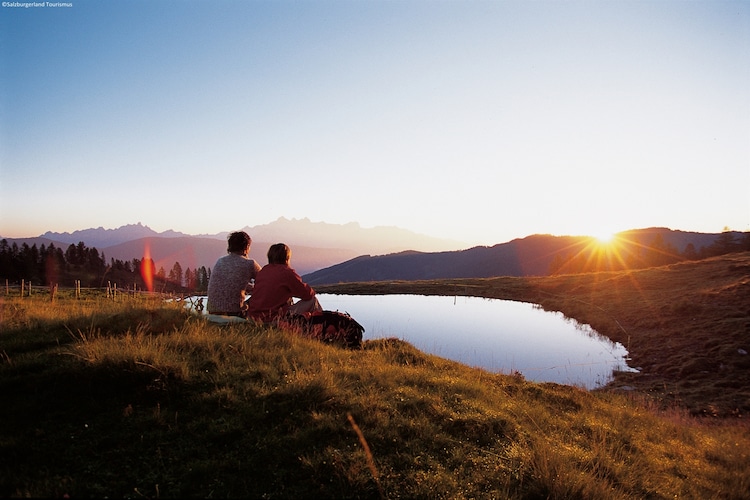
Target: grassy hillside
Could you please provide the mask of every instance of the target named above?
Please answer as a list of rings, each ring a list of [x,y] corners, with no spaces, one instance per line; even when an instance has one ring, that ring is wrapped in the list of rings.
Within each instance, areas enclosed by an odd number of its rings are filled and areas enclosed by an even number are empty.
[[[95,294],[80,300],[59,296],[54,303],[41,294],[29,298],[5,297],[0,300],[0,390],[3,400],[0,434],[0,496],[210,497],[297,498],[743,498],[750,489],[750,439],[745,418],[696,418],[676,403],[632,391],[605,390],[589,392],[569,386],[530,383],[517,376],[497,375],[425,354],[398,340],[368,341],[360,352],[344,350],[306,339],[292,332],[249,324],[218,326],[188,314],[178,305],[153,298],[123,297],[117,303]],[[502,290],[524,300],[552,301],[594,322],[616,319],[633,339],[649,338],[659,316],[667,324],[703,303],[697,322],[716,331],[715,346],[727,341],[736,350],[731,306],[748,281],[736,272],[750,257],[709,261],[701,274],[691,267],[658,268],[640,274],[506,281]],[[440,283],[458,293],[499,291],[495,282]],[[675,311],[660,311],[662,294],[672,295]],[[726,307],[726,325],[714,322],[716,307]],[[699,328],[677,330],[693,342]],[[682,345],[662,338],[661,344],[670,351]],[[628,290],[637,290],[642,299],[627,300]],[[666,276],[680,288],[666,288]],[[735,277],[720,276],[722,269]]]

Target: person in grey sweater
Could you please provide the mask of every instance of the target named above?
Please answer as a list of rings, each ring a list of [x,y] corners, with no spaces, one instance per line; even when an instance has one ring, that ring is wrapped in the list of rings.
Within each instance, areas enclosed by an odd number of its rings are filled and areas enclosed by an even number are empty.
[[[245,317],[247,308],[246,297],[252,290],[252,282],[261,268],[259,264],[248,257],[252,240],[246,232],[241,231],[231,233],[228,238],[227,255],[218,259],[210,275],[208,287],[208,300],[207,309],[209,314]]]

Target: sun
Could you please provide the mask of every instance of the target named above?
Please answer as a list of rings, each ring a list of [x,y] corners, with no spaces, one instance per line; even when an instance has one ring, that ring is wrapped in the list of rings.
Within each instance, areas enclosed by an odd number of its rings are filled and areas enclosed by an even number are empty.
[[[599,244],[604,245],[609,245],[615,240],[616,236],[616,232],[601,231],[593,235]]]

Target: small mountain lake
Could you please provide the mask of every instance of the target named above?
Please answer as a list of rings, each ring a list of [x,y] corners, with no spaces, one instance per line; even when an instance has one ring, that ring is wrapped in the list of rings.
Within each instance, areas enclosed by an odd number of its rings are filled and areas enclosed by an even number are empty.
[[[626,365],[627,351],[623,346],[604,337],[587,325],[583,325],[559,313],[543,311],[539,306],[521,302],[460,296],[389,295],[347,295],[319,294],[318,298],[325,309],[347,312],[365,328],[364,340],[393,337],[406,341],[425,352],[498,373],[520,372],[527,380],[575,385],[591,389],[605,385],[612,380],[613,371],[636,371]]]
[[[318,297],[324,309],[348,313],[365,328],[364,340],[394,337],[408,342],[422,351],[493,372],[509,374],[519,372],[528,380],[539,382],[552,382],[592,389],[606,385],[612,380],[614,371],[637,371],[627,366],[627,351],[621,344],[613,342],[590,327],[555,312],[548,312],[533,304],[513,301],[463,296],[387,295],[341,295],[320,293]]]

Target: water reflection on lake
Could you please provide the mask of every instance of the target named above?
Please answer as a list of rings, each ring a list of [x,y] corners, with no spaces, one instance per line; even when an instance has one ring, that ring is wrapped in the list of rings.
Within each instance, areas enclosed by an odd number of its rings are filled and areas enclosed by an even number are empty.
[[[422,351],[492,371],[506,373],[518,371],[528,380],[576,385],[590,389],[604,385],[612,380],[612,370],[633,371],[625,362],[627,352],[621,344],[612,342],[589,327],[566,318],[562,314],[546,312],[529,303],[472,297],[405,295],[348,295],[318,294],[319,299],[325,309],[347,312],[365,327],[365,340],[394,337],[407,341]]]

